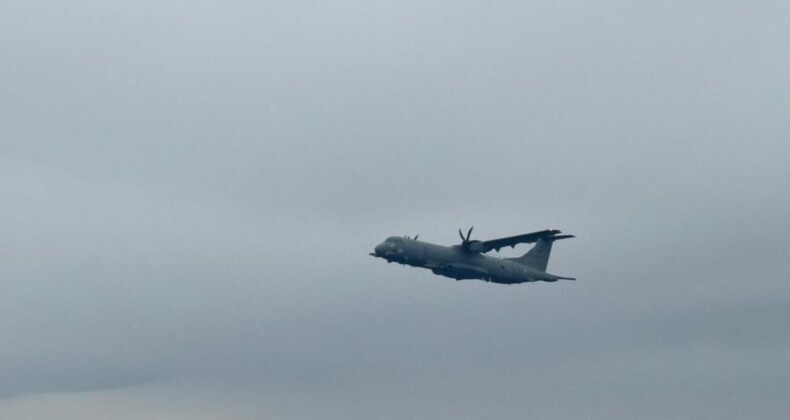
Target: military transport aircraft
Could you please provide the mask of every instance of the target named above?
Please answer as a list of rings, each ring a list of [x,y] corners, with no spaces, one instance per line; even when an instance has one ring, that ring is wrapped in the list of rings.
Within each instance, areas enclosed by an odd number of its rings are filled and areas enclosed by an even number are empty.
[[[389,237],[382,243],[376,246],[374,252],[368,255],[385,259],[389,263],[393,262],[432,270],[436,274],[460,280],[465,279],[479,279],[489,282],[504,284],[513,284],[539,281],[554,282],[558,280],[575,280],[575,278],[557,276],[546,272],[550,252],[554,241],[574,237],[573,235],[561,235],[559,230],[546,230],[509,237],[485,241],[470,240],[473,227],[468,230],[466,237],[459,228],[459,234],[462,240],[461,244],[452,246],[442,246],[417,240],[419,235],[413,238],[405,237]],[[534,247],[521,257],[515,258],[498,258],[483,255],[487,252],[509,246],[512,248],[521,243],[537,243]]]

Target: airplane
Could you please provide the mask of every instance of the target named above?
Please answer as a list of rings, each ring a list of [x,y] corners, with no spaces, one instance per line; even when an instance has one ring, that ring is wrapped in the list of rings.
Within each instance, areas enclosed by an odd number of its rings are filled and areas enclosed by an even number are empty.
[[[551,229],[514,236],[484,241],[470,239],[474,227],[470,227],[466,235],[459,228],[459,234],[462,240],[461,244],[450,246],[438,245],[418,240],[419,234],[413,238],[391,236],[375,247],[371,256],[385,259],[389,263],[395,262],[400,264],[429,269],[435,274],[460,280],[469,279],[477,279],[500,284],[515,284],[540,281],[553,282],[560,280],[576,280],[575,278],[559,276],[547,273],[546,270],[553,242],[562,239],[573,238],[573,235],[561,235],[559,230]],[[521,243],[537,243],[526,254],[516,258],[500,258],[483,255],[487,252],[509,246],[512,248]]]

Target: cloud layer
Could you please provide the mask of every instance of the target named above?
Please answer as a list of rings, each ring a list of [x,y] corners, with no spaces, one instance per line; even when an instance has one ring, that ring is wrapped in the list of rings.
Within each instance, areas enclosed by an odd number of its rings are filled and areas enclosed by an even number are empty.
[[[787,283],[790,200],[788,52],[787,7],[769,2],[638,5],[620,1],[459,4],[438,1],[397,3],[307,2],[74,2],[61,6],[32,1],[0,5],[0,46],[9,64],[0,68],[0,138],[0,335],[0,418],[84,418],[96,413],[111,418],[523,418],[526,412],[542,418],[787,418],[790,287]],[[457,227],[473,226],[480,239],[555,227],[578,236],[555,247],[548,271],[580,278],[577,282],[511,287],[449,280],[421,270],[383,264],[365,255],[385,236],[407,234],[436,243],[455,244]]]

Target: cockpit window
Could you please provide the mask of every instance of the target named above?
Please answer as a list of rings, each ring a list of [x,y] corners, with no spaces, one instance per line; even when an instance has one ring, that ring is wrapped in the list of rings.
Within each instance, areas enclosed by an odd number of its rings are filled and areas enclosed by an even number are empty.
[[[398,244],[403,243],[403,238],[397,237],[391,237],[387,238],[386,242],[394,243]]]

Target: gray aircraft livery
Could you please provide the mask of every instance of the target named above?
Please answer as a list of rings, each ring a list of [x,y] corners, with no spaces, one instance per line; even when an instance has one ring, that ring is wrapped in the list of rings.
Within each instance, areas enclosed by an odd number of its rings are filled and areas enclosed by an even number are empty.
[[[558,280],[575,280],[575,278],[558,276],[546,272],[553,241],[575,237],[571,235],[559,235],[561,231],[552,229],[486,241],[470,240],[472,226],[465,236],[459,228],[459,234],[462,240],[461,244],[452,246],[442,246],[417,240],[419,235],[413,238],[405,237],[390,237],[376,247],[371,256],[385,259],[389,263],[393,262],[432,270],[436,274],[460,280],[465,279],[476,279],[503,284],[514,284],[539,281],[554,282]],[[521,257],[515,258],[498,258],[483,255],[487,252],[509,246],[512,248],[521,243],[537,243],[534,247]]]

